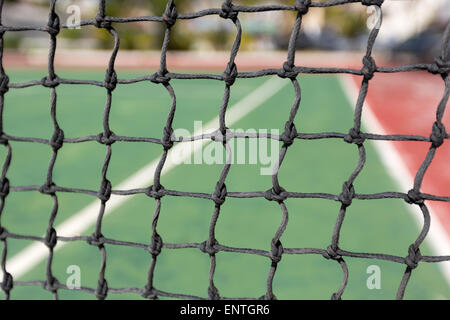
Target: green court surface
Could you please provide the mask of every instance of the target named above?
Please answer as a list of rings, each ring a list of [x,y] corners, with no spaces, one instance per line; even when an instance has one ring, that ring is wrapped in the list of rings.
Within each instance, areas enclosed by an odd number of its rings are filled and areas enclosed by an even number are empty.
[[[349,251],[383,253],[406,257],[408,247],[418,235],[419,227],[403,200],[354,200],[347,212],[341,234],[340,248]],[[280,184],[288,191],[338,193],[358,162],[357,147],[338,139],[309,141],[297,140],[289,149],[279,173]],[[163,86],[146,82],[118,86],[113,95],[110,125],[116,135],[161,138],[171,101]],[[282,217],[278,204],[264,199],[227,199],[221,210],[216,229],[216,238],[221,244],[233,247],[268,250]],[[298,132],[348,131],[353,123],[353,111],[336,77],[324,76],[299,76],[303,100],[295,122]],[[340,286],[343,275],[339,264],[320,255],[292,255],[284,254],[274,278],[274,292],[278,299],[328,299]],[[289,199],[285,202],[289,212],[289,223],[281,239],[284,248],[326,248],[330,243],[333,228],[341,203],[328,200],[312,199]],[[158,290],[207,297],[210,257],[197,249],[163,249],[156,264],[154,285]],[[66,137],[96,135],[102,132],[102,119],[106,96],[105,88],[81,85],[60,85],[57,89],[57,117]],[[165,243],[197,243],[206,241],[214,204],[211,200],[167,196],[162,199],[162,207],[157,229]],[[50,90],[39,86],[23,89],[10,89],[5,98],[4,130],[8,135],[49,139],[53,131],[49,108]],[[267,276],[271,262],[269,258],[241,253],[218,252],[215,284],[222,297],[259,297],[265,294]],[[95,141],[76,144],[65,143],[59,152],[54,171],[54,181],[59,186],[98,190],[106,147]],[[348,264],[350,279],[342,299],[393,299],[405,268],[404,264],[375,260],[344,258]],[[193,131],[193,121],[201,121],[205,124],[218,115],[224,89],[223,82],[208,80],[171,80],[177,96],[177,108],[173,127]],[[10,192],[2,216],[2,225],[12,233],[41,236],[45,233],[53,203],[51,196],[33,192]],[[149,244],[155,200],[139,194],[130,199],[103,220],[102,233],[106,238]],[[107,256],[106,277],[110,288],[136,287],[144,288],[152,255],[143,249],[106,245]],[[43,185],[52,152],[49,145],[23,142],[11,142],[13,158],[7,175],[12,186]],[[70,264],[81,267],[81,286],[96,288],[101,259],[99,249],[82,241],[70,243],[55,253],[52,270],[56,278],[63,284],[70,275],[65,272]],[[112,146],[112,158],[108,173],[113,187],[162,154],[161,145],[146,143],[115,142]],[[294,90],[287,79],[286,86],[259,107],[231,127],[245,129],[283,129],[294,99]],[[223,165],[194,165],[182,164],[163,176],[161,182],[166,189],[185,191],[212,193]],[[450,289],[437,264],[421,263],[413,273],[405,294],[406,299],[450,299]],[[357,193],[373,193],[385,191],[400,191],[383,166],[371,142],[366,142],[367,163],[355,183]],[[271,176],[260,176],[260,165],[234,164],[226,181],[228,191],[265,191],[271,188]],[[59,208],[55,225],[59,224],[95,200],[94,196],[58,192]],[[237,80],[231,91],[230,106],[239,101],[269,78]],[[52,299],[52,294],[39,286],[15,286],[11,293],[11,299]],[[381,289],[368,290],[366,269],[373,264],[381,267]],[[43,78],[46,72],[8,70],[11,83]],[[103,72],[58,71],[58,76],[65,78],[103,80]],[[27,240],[8,239],[8,259],[32,243]],[[17,281],[45,280],[45,261]],[[72,290],[59,290],[61,299],[95,299],[94,295]],[[108,294],[109,299],[141,299],[139,294]],[[120,79],[142,75],[129,72],[117,72]],[[426,243],[421,247],[422,255],[432,255]],[[93,234],[92,225],[83,235]],[[0,148],[4,159],[6,150]]]

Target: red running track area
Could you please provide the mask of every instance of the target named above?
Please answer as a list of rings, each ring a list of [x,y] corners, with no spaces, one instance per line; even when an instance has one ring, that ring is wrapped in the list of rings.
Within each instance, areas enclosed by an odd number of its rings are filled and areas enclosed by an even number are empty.
[[[376,74],[369,84],[369,89],[367,99],[368,105],[376,119],[383,128],[386,134],[407,134],[427,136],[431,134],[432,125],[436,119],[436,109],[443,96],[445,87],[444,82],[439,75],[433,75],[426,72],[408,72],[410,73]],[[433,160],[424,177],[421,192],[442,196],[450,196],[450,141],[446,140],[443,145],[439,147]],[[424,159],[431,143],[421,142],[393,142],[394,146],[400,155],[410,174],[414,177]],[[450,237],[450,202],[426,201],[446,232]],[[443,120],[448,133],[450,129],[450,107],[448,102]],[[361,77],[352,77],[359,89],[361,83]]]

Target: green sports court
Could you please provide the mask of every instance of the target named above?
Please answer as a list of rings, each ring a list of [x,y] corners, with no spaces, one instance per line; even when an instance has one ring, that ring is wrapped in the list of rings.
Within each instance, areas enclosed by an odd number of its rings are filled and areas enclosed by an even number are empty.
[[[380,200],[354,200],[347,213],[342,229],[340,247],[354,252],[376,252],[404,256],[420,230],[403,200],[395,199]],[[286,190],[340,194],[342,185],[353,170],[358,159],[357,148],[341,139],[299,140],[292,145],[279,172],[280,182]],[[163,86],[147,82],[117,86],[113,96],[110,125],[116,136],[161,137],[171,101]],[[218,242],[231,247],[270,250],[270,244],[282,218],[278,204],[262,198],[248,199],[226,198],[215,229]],[[347,132],[352,125],[353,110],[337,76],[300,76],[298,80],[302,89],[302,102],[295,125],[302,132]],[[343,281],[340,265],[319,255],[294,255],[284,254],[274,278],[274,292],[279,299],[329,299]],[[321,199],[288,199],[289,222],[282,238],[283,248],[325,248],[330,244],[332,231],[340,208],[340,202]],[[180,249],[163,249],[157,260],[154,284],[159,290],[207,298],[209,266],[209,256],[196,248]],[[161,211],[157,229],[165,244],[200,243],[207,239],[214,203],[208,199],[167,196],[162,198]],[[88,86],[60,85],[57,89],[57,119],[67,138],[95,135],[102,131],[102,122],[105,100],[105,89]],[[39,86],[21,89],[10,89],[5,98],[4,131],[12,136],[50,138],[53,130],[49,112],[49,89]],[[221,295],[234,298],[263,296],[271,260],[265,257],[241,253],[218,252],[215,283]],[[100,172],[106,150],[105,146],[95,141],[65,144],[58,154],[53,180],[59,186],[98,191],[101,179]],[[349,270],[349,281],[343,297],[347,299],[390,299],[394,297],[405,268],[403,264],[370,259],[346,258]],[[208,122],[216,117],[225,85],[219,81],[201,80],[190,81],[172,80],[178,101],[174,127],[192,129],[194,121]],[[101,232],[107,238],[144,244],[150,244],[152,219],[156,200],[141,194],[132,196],[105,218]],[[9,193],[2,216],[2,225],[12,233],[42,237],[46,230],[53,203],[50,196],[34,191]],[[107,262],[105,277],[110,288],[144,288],[152,255],[146,249],[106,244]],[[11,186],[42,186],[52,151],[47,144],[11,141],[12,161],[8,173]],[[52,268],[55,276],[62,284],[71,275],[66,269],[73,264],[81,268],[81,286],[96,288],[101,259],[99,250],[85,241],[73,241],[56,251]],[[113,185],[117,185],[160,156],[163,150],[160,145],[143,142],[117,142],[112,145],[112,155],[108,176]],[[279,79],[284,83],[280,90],[231,127],[242,129],[257,128],[282,130],[294,98],[291,81]],[[162,176],[161,184],[167,189],[211,194],[223,165],[208,165],[180,164]],[[449,299],[450,289],[437,264],[423,263],[414,272],[405,295],[406,299]],[[400,191],[369,141],[366,145],[368,163],[354,184],[359,193],[374,193],[386,190]],[[271,188],[271,176],[260,176],[260,165],[234,164],[226,180],[228,192],[265,191]],[[59,225],[96,200],[96,196],[57,192],[59,207],[55,225]],[[260,86],[270,78],[239,79],[232,89],[230,108]],[[15,287],[10,296],[15,299],[51,299],[53,294],[36,285]],[[45,258],[16,280],[21,281],[45,281]],[[369,290],[366,283],[369,275],[366,268],[375,264],[381,268],[381,289]],[[46,74],[35,71],[15,70],[9,72],[11,83],[41,78]],[[61,78],[102,80],[103,72],[62,71]],[[8,239],[8,257],[13,257],[33,242],[28,240]],[[62,299],[95,299],[95,295],[75,290],[59,290]],[[134,293],[109,293],[108,299],[134,299],[142,297]],[[94,231],[94,224],[86,226],[82,234],[89,237]],[[140,74],[123,72],[118,74],[120,78],[134,78]],[[432,254],[425,243],[422,254]]]

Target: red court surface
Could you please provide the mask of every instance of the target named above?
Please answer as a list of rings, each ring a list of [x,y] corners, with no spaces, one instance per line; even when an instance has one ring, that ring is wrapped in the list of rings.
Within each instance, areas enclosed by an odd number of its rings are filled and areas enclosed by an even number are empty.
[[[382,74],[378,72],[370,82],[367,100],[368,106],[386,134],[408,134],[426,136],[430,136],[433,124],[436,119],[436,109],[444,94],[445,84],[440,75],[433,75],[426,72],[409,72],[405,73]],[[450,196],[450,140],[445,140],[444,144],[438,148],[434,158],[424,177],[421,192],[442,196]],[[409,173],[414,177],[424,159],[431,143],[425,142],[393,142],[393,143]],[[450,238],[450,202],[428,201],[426,203],[439,221]],[[450,129],[450,107],[448,102],[443,121],[448,133]],[[354,83],[359,88],[361,84],[361,77],[353,77]]]

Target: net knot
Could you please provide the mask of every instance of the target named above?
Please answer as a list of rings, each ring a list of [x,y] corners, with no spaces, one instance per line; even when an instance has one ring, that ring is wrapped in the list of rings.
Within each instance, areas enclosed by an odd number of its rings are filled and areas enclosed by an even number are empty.
[[[95,231],[87,240],[87,243],[93,246],[99,247],[103,247],[105,242],[104,236],[100,233],[101,234],[97,234]]]
[[[64,141],[64,133],[62,129],[58,128],[56,128],[49,142],[54,152],[58,151],[62,146]]]
[[[100,189],[98,192],[98,198],[103,202],[105,202],[109,200],[111,196],[112,188],[111,182],[107,179],[105,177],[102,182],[100,188]]]
[[[218,289],[213,285],[210,285],[208,289],[208,299],[213,300],[220,300],[220,297]]]
[[[284,131],[280,137],[281,141],[283,141],[285,147],[288,147],[293,144],[294,140],[296,139],[298,134],[294,123],[289,121],[285,123],[285,129]]]
[[[52,227],[48,229],[45,238],[45,243],[48,248],[52,249],[56,246],[57,242],[57,235],[56,230]]]
[[[443,76],[449,73],[450,71],[450,63],[448,60],[444,61],[445,60],[441,58],[443,57],[436,57],[433,65],[432,63],[429,67],[429,72],[433,74],[440,74]]]
[[[219,129],[212,133],[211,136],[211,140],[215,142],[221,142],[225,144],[228,140],[232,139],[233,135],[232,131],[230,130],[228,129],[230,128],[225,127],[225,131],[224,133]]]
[[[163,132],[164,133],[162,138],[161,141],[161,142],[163,146],[166,151],[172,148],[174,143],[172,138],[173,134],[173,129],[171,128],[164,127]]]
[[[405,259],[405,263],[410,269],[414,269],[417,268],[418,264],[422,258],[421,252],[420,252],[419,248],[416,248],[413,243],[412,245],[409,246],[408,251],[408,257],[407,255]]]
[[[145,194],[150,197],[156,199],[160,199],[165,195],[164,191],[165,191],[164,187],[161,185],[160,184],[158,188],[155,186],[150,186],[147,190]]]
[[[311,0],[296,0],[295,7],[295,8],[299,13],[303,15],[307,13],[311,4]]]
[[[4,133],[0,133],[0,144],[5,146],[7,145],[9,141],[8,140]]]
[[[171,28],[176,22],[178,16],[178,12],[176,7],[174,3],[174,1],[169,1],[166,6],[166,7],[165,11],[163,15],[163,19],[166,24],[168,28]]]
[[[279,189],[277,193],[274,188],[268,189],[264,194],[265,199],[269,200],[270,201],[276,201],[280,203],[287,199],[287,195],[284,189],[280,187],[280,191]]]
[[[361,145],[365,140],[365,138],[361,136],[361,132],[356,130],[355,128],[351,128],[349,131],[349,133],[344,137],[344,141],[348,143],[353,143],[359,145]]]
[[[372,79],[377,68],[375,61],[371,56],[364,56],[362,61],[363,63],[363,67],[361,71],[363,75],[365,80],[369,80]]]
[[[59,77],[55,75],[54,77],[47,76],[43,78],[42,78],[41,82],[44,87],[49,88],[53,88],[57,87],[60,83],[60,81]]]
[[[52,292],[56,292],[58,288],[58,281],[55,277],[51,276],[49,276],[46,281],[43,285],[43,287],[44,289]]]
[[[39,188],[39,192],[43,194],[50,195],[55,195],[56,191],[56,186],[53,182],[51,183],[46,183],[42,186]]]
[[[167,76],[168,71],[166,70],[162,70],[164,71],[159,71],[153,74],[149,79],[152,83],[158,84],[162,84],[167,85],[169,82],[170,81],[170,77]]]
[[[154,256],[158,256],[161,252],[162,246],[163,248],[163,243],[162,239],[159,234],[155,232],[152,236],[151,240],[151,244],[149,248],[149,252]]]
[[[108,285],[106,279],[103,278],[98,280],[98,284],[95,294],[98,300],[105,300],[107,296],[108,292]]]
[[[215,255],[219,250],[215,248],[218,244],[217,240],[213,239],[212,241],[208,240],[201,243],[199,249],[204,253],[206,253],[210,255]]]
[[[282,69],[279,70],[277,74],[279,77],[284,78],[295,79],[297,76],[297,72],[295,72],[294,67],[293,65],[286,61],[286,62],[283,63]]]
[[[266,293],[266,294],[262,296],[257,300],[277,300],[277,297],[272,293]]]
[[[117,81],[118,81],[116,72],[114,71],[116,70],[109,71],[111,70],[107,70],[103,84],[105,88],[111,91],[115,90],[115,89],[117,85]]]
[[[154,300],[158,299],[157,295],[154,288],[147,285],[146,285],[142,294],[142,297],[146,299],[149,299]]]
[[[421,193],[413,189],[412,189],[408,191],[405,201],[410,204],[422,205],[424,203],[424,199],[422,198]]]
[[[219,16],[225,19],[231,19],[233,22],[236,21],[238,14],[238,12],[234,11],[232,2],[230,1],[224,1],[221,7],[221,12],[220,10]]]
[[[96,141],[101,144],[106,145],[111,145],[116,141],[115,138],[116,138],[115,134],[111,131],[107,134],[103,132],[97,135]]]
[[[51,12],[50,17],[49,15],[49,20],[45,28],[50,35],[53,36],[57,36],[60,31],[60,21],[59,17],[55,12]]]
[[[105,17],[99,14],[97,14],[94,19],[95,26],[98,28],[111,29],[111,22],[105,20]]]
[[[7,272],[5,272],[3,276],[3,280],[1,284],[1,288],[4,292],[8,294],[12,289],[14,285],[13,282],[13,278],[11,274]]]
[[[337,253],[338,248],[334,249],[332,245],[331,245],[327,247],[325,252],[322,254],[324,258],[328,259],[328,260],[332,259],[333,260],[339,260],[343,257]]]
[[[0,94],[3,95],[7,92],[9,91],[9,78],[8,76],[4,74],[5,75],[0,76]]]
[[[9,193],[10,189],[10,185],[9,180],[5,177],[1,179],[0,180],[0,198],[5,198]]]
[[[339,294],[335,293],[333,293],[331,297],[331,300],[341,300],[341,296]]]
[[[0,227],[0,241],[2,241],[6,240],[7,236],[8,236],[8,232],[6,228],[2,227]]]
[[[237,77],[238,73],[236,64],[233,62],[229,62],[223,74],[223,79],[227,86],[229,86],[233,85]]]
[[[278,263],[281,261],[282,255],[284,251],[283,247],[280,241],[281,240],[278,240],[274,241],[274,238],[271,242],[271,258],[274,263]]]
[[[343,183],[341,195],[340,193],[339,197],[339,201],[346,207],[350,206],[355,195],[355,192],[353,184],[347,181]]]
[[[222,205],[225,201],[227,193],[227,189],[225,184],[223,183],[218,182],[216,185],[214,193],[212,194],[212,198],[211,198],[215,203],[218,206]]]
[[[430,138],[433,147],[436,148],[440,147],[444,142],[444,140],[447,136],[447,135],[445,127],[442,122],[435,121],[432,128],[432,134],[431,132]]]
[[[381,6],[383,4],[384,0],[363,0],[361,1],[363,5],[370,6],[374,5]]]

